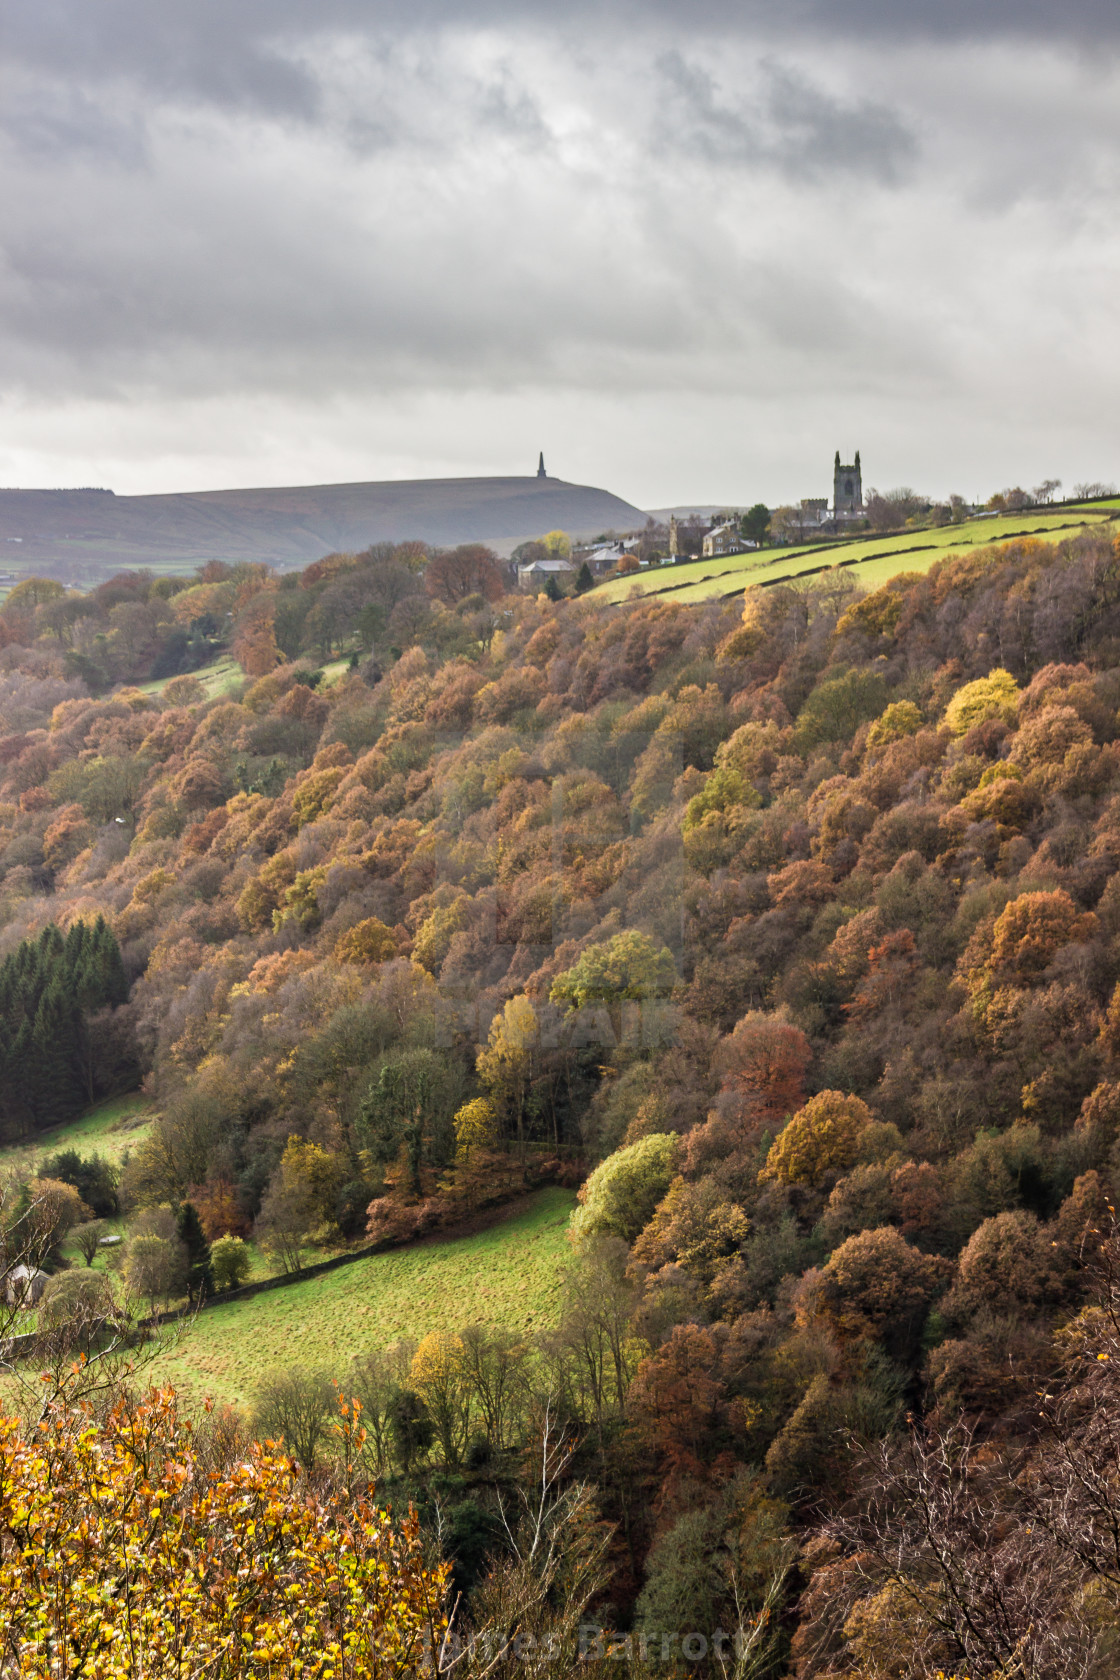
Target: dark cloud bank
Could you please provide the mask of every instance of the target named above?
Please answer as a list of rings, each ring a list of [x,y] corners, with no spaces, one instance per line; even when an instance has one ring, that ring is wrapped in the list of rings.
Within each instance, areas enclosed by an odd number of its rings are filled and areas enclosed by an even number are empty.
[[[110,481],[128,490],[289,479],[403,476],[517,469],[541,442],[560,451],[564,476],[608,483],[638,502],[817,491],[806,466],[852,437],[881,476],[970,491],[1001,475],[1114,476],[1115,186],[1120,170],[1119,6],[1102,0],[897,3],[893,0],[690,0],[690,4],[437,4],[435,0],[196,0],[178,7],[133,0],[27,0],[4,7],[0,99],[0,359],[0,482]]]

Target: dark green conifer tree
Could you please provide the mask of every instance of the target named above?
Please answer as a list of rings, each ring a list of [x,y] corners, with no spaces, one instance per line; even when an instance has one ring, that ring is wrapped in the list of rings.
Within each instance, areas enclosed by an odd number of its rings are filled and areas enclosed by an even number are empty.
[[[48,924],[35,940],[24,940],[0,965],[0,1121],[17,1134],[55,1124],[71,1117],[106,1093],[98,1088],[89,1019],[128,1000],[128,984],[117,940],[101,916],[92,926],[78,919],[64,936],[56,924]]]
[[[66,1149],[42,1160],[39,1170],[41,1176],[72,1184],[97,1218],[113,1218],[120,1212],[117,1190],[119,1173],[110,1163],[97,1154],[87,1157],[82,1157],[76,1149]]]
[[[98,972],[102,989],[99,1007],[122,1004],[127,1001],[129,989],[118,942],[100,915],[94,927],[90,943],[91,952],[96,955]]]
[[[189,1297],[192,1303],[207,1297],[215,1291],[211,1263],[210,1248],[203,1231],[197,1210],[188,1200],[179,1206],[176,1216],[178,1234],[187,1251],[188,1263],[187,1285]]]

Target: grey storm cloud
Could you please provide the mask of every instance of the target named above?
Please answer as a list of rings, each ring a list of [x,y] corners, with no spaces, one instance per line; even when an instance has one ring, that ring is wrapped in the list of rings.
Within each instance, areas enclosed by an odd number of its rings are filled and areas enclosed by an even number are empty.
[[[898,180],[918,153],[917,138],[892,108],[868,99],[843,100],[781,63],[763,62],[761,87],[750,95],[721,93],[713,76],[675,50],[662,56],[657,67],[672,96],[673,119],[662,144],[692,151],[715,164],[769,165],[794,178],[816,178],[836,172],[870,176],[888,185]]]
[[[1040,451],[1034,479],[1062,470],[1044,441],[1060,423],[1104,436],[1117,373],[1115,194],[1120,180],[1120,5],[1107,0],[580,0],[477,0],[467,9],[439,0],[0,0],[0,368],[0,481],[59,482],[62,458],[82,483],[170,472],[202,454],[224,479],[307,477],[309,450],[327,474],[345,477],[360,433],[380,471],[498,469],[526,420],[598,480],[638,464],[625,491],[654,505],[676,499],[659,480],[668,463],[690,459],[707,495],[737,492],[707,476],[751,446],[758,461],[809,448],[829,461],[851,426],[884,483],[891,472],[874,440],[936,437],[947,462],[1005,431]],[[1005,395],[1020,365],[1037,376],[1025,399]],[[1074,477],[1117,476],[1108,460],[1084,459]]]
[[[43,162],[83,152],[109,163],[137,166],[145,159],[145,135],[143,119],[135,110],[124,113],[105,97],[79,86],[38,79],[17,87],[10,85],[0,104],[0,131],[17,149]]]
[[[268,0],[195,0],[179,5],[152,4],[150,0],[8,0],[1,10],[6,58],[56,75],[114,82],[134,77],[165,97],[197,99],[313,120],[321,107],[316,77],[298,61],[298,43],[330,32],[375,39],[446,29],[539,27],[583,37],[589,27],[616,31],[623,43],[658,31],[697,36],[763,36],[780,40],[860,42],[1039,40],[1089,51],[1120,43],[1120,9],[1113,0],[896,0],[726,0],[567,0],[561,13],[551,0],[476,0],[468,8],[448,4],[446,0]]]

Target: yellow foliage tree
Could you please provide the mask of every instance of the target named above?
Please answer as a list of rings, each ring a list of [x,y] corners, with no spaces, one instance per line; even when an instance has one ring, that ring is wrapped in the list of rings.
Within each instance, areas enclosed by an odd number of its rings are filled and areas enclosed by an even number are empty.
[[[531,1001],[522,993],[507,1001],[502,1014],[492,1021],[486,1047],[479,1051],[476,1061],[478,1074],[488,1089],[496,1111],[511,1120],[520,1142],[523,1135],[524,1104],[533,1068],[534,1054],[540,1044],[540,1025]]]
[[[75,1225],[91,1218],[91,1211],[76,1188],[69,1183],[52,1178],[38,1177],[28,1183],[29,1206],[23,1220],[23,1232],[31,1239],[34,1252],[42,1255],[62,1241]]]
[[[424,1402],[447,1465],[457,1465],[468,1436],[470,1416],[470,1390],[467,1380],[467,1365],[463,1342],[458,1335],[443,1331],[432,1331],[420,1342],[412,1361],[409,1381]]]
[[[903,700],[889,704],[881,715],[872,722],[868,729],[867,746],[871,749],[881,748],[907,736],[917,733],[922,725],[921,712],[913,702]]]
[[[345,775],[345,769],[335,766],[313,771],[303,779],[292,795],[292,807],[297,827],[302,827],[311,822],[328,809],[333,797]]]
[[[468,926],[471,902],[466,892],[459,892],[450,903],[434,907],[418,929],[413,948],[414,959],[433,975],[437,975],[448,952],[452,939],[456,933]]]
[[[187,624],[208,615],[220,619],[232,608],[236,593],[235,586],[228,582],[203,582],[179,593],[173,598],[172,611],[177,622]]]
[[[492,1101],[480,1096],[461,1106],[453,1118],[456,1148],[453,1170],[444,1187],[446,1192],[467,1208],[472,1208],[487,1197],[493,1195],[497,1184],[512,1171],[517,1172],[516,1163],[494,1154],[501,1135],[499,1116]]]
[[[824,1091],[814,1097],[793,1115],[770,1149],[761,1179],[818,1187],[830,1173],[847,1171],[855,1162],[865,1135],[874,1124],[874,1117],[862,1099],[835,1091]]]
[[[285,1189],[302,1196],[317,1206],[319,1212],[325,1212],[336,1185],[338,1170],[336,1158],[317,1144],[296,1136],[290,1136],[281,1159],[280,1168]]]
[[[277,932],[288,922],[293,922],[303,929],[308,930],[317,926],[320,919],[320,912],[317,895],[325,881],[327,872],[326,866],[320,865],[297,873],[292,884],[285,890],[283,905],[274,910],[272,917],[273,927]]]
[[[733,766],[718,766],[709,774],[703,788],[687,803],[682,827],[686,834],[703,823],[706,817],[714,815],[733,825],[736,812],[756,808],[762,804],[761,795],[747,783]]]
[[[990,719],[998,719],[1010,724],[1016,720],[1020,689],[1013,676],[1003,668],[995,668],[985,677],[966,684],[953,695],[946,708],[944,722],[955,736],[963,736],[976,725]]]
[[[377,917],[370,917],[358,923],[339,937],[334,948],[335,961],[371,966],[390,960],[397,955],[396,942],[389,928]]]
[[[0,1537],[0,1640],[5,1670],[30,1677],[80,1673],[115,1680],[143,1673],[147,1680],[206,1674],[244,1680],[264,1675],[319,1680],[343,1674],[355,1680],[405,1680],[433,1670],[444,1629],[445,1567],[429,1568],[415,1513],[401,1521],[349,1487],[311,1485],[278,1443],[253,1444],[231,1469],[212,1474],[194,1447],[190,1426],[178,1417],[173,1391],[166,1390],[133,1407],[120,1402],[99,1422],[88,1409],[57,1402],[35,1426],[0,1419]],[[339,1428],[348,1465],[364,1440],[356,1406],[342,1401]]]
[[[471,1158],[477,1151],[492,1148],[499,1138],[498,1119],[493,1103],[485,1098],[475,1098],[461,1107],[454,1116],[457,1165],[469,1166]]]
[[[5,613],[31,609],[61,600],[66,593],[64,584],[56,580],[33,575],[22,580],[8,591],[3,607]]]

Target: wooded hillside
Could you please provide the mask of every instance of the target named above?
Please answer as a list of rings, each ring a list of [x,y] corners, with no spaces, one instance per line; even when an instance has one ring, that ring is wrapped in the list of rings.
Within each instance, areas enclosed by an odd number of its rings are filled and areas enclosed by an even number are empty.
[[[613,1535],[606,1616],[648,1631],[767,1620],[767,1674],[824,1675],[1101,1674],[1115,1624],[1116,1568],[1105,1538],[1074,1546],[1060,1516],[1062,1462],[1085,1452],[1083,1386],[1106,1360],[1108,1282],[1095,1274],[1120,1168],[1120,552],[1105,533],[1053,545],[1022,541],[944,563],[860,597],[841,575],[706,604],[426,596],[399,553],[335,559],[280,587],[248,571],[78,609],[69,599],[9,602],[0,661],[0,897],[3,951],[101,916],[120,946],[129,1000],[103,1002],[161,1111],[120,1186],[132,1206],[192,1203],[212,1236],[251,1229],[275,1247],[423,1231],[532,1176],[584,1181],[573,1231],[594,1311],[615,1316],[614,1377],[597,1385],[571,1354],[563,1403]],[[128,638],[163,635],[164,609],[191,635],[202,613],[232,613],[246,676],[241,693],[206,703],[188,674],[151,693],[129,685]],[[930,1535],[908,1531],[917,1498],[949,1501],[977,1501],[969,1533],[936,1530],[961,1569],[947,1575]],[[318,685],[300,645],[332,654],[366,614],[368,648],[334,686]],[[1074,1396],[1047,1424],[1057,1460],[1038,1433],[1038,1392]],[[100,626],[83,653],[102,692],[90,694],[74,638],[86,617]],[[943,1434],[907,1436],[906,1413]]]

